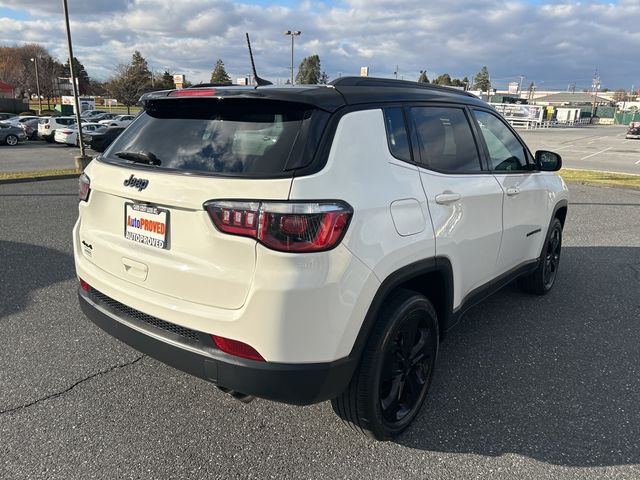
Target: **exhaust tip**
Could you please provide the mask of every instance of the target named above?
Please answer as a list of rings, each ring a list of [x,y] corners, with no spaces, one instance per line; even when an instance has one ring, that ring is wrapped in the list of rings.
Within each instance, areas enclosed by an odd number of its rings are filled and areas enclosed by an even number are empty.
[[[217,386],[218,389],[234,398],[234,399],[246,404],[252,402],[255,398],[254,396],[231,390],[221,386]]]

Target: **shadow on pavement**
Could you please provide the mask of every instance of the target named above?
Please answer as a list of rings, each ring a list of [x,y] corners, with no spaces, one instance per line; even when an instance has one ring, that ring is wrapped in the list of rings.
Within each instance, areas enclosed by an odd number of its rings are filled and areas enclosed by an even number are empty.
[[[28,302],[33,291],[74,277],[74,263],[71,255],[53,249],[31,244],[6,241],[0,241],[0,319],[24,308]]]
[[[402,445],[424,450],[497,456],[511,452],[554,464],[572,466],[602,466],[640,463],[640,247],[564,247],[558,280],[553,291],[545,297],[526,295],[511,286],[472,309],[443,343],[430,395],[414,424],[397,442]]]

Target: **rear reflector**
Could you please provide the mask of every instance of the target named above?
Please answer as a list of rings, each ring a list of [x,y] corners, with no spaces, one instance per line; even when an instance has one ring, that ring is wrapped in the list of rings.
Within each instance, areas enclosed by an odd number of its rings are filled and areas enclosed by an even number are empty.
[[[341,201],[305,202],[212,201],[204,205],[217,229],[224,233],[254,238],[267,247],[279,251],[297,253],[317,252],[328,250],[339,244],[345,234],[352,215],[352,207]]]
[[[88,283],[82,279],[79,279],[81,289],[87,292],[89,291],[90,287]]]
[[[169,93],[168,97],[185,97],[206,96],[211,96],[215,95],[216,89],[182,89],[180,90],[176,90]]]
[[[252,360],[265,362],[265,360],[254,348],[242,342],[214,335],[211,336],[217,347],[224,352],[229,354],[235,356]]]

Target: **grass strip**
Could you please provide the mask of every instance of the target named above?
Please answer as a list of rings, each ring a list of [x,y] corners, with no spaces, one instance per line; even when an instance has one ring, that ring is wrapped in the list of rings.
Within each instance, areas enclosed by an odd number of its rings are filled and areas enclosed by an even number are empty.
[[[27,179],[43,177],[48,177],[65,176],[78,174],[77,173],[76,169],[60,169],[58,170],[47,170],[24,172],[0,172],[0,180],[10,180]]]
[[[589,185],[606,186],[630,188],[640,189],[640,175],[618,173],[612,172],[604,172],[588,170],[572,169],[562,168],[559,173],[566,182],[575,182]]]

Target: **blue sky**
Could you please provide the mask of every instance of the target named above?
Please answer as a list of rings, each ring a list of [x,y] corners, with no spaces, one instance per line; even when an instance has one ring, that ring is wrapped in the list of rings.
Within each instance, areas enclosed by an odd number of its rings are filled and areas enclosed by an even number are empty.
[[[245,76],[250,69],[243,33],[250,32],[260,76],[282,83],[289,76],[290,40],[282,34],[283,30],[302,29],[303,35],[296,39],[296,66],[304,55],[318,54],[329,78],[358,73],[361,66],[369,66],[372,76],[392,77],[397,64],[400,77],[417,80],[420,70],[426,69],[430,78],[446,72],[453,76],[473,76],[484,64],[488,67],[495,85],[500,88],[524,75],[524,85],[534,81],[541,89],[564,88],[574,82],[579,89],[587,88],[596,69],[600,73],[602,85],[609,88],[640,86],[640,71],[636,52],[640,51],[640,0],[598,1],[568,1],[514,0],[507,2],[488,0],[429,1],[407,0],[260,1],[166,0],[69,0],[75,51],[91,76],[106,80],[117,65],[128,61],[135,49],[140,50],[154,69],[183,73],[192,81],[207,80],[216,58],[222,58],[232,78]],[[60,1],[49,0],[0,0],[0,45],[10,45],[31,42],[41,43],[60,59],[65,57],[65,41]]]

